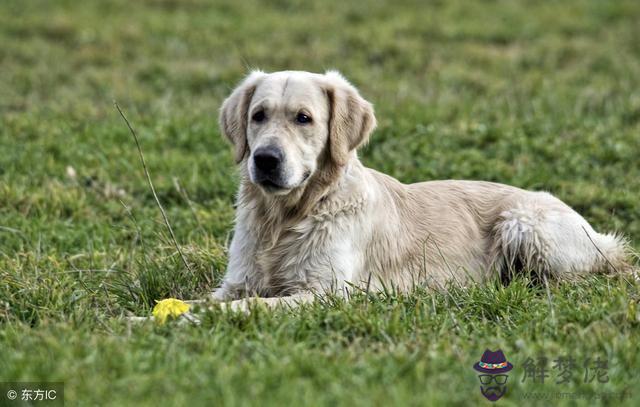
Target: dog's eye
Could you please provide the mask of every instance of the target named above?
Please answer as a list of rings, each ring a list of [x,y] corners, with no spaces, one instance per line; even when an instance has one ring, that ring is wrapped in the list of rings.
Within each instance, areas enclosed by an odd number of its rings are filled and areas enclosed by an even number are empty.
[[[257,123],[264,121],[265,117],[266,118],[265,114],[263,110],[261,110],[253,114],[252,119],[255,122],[259,122]]]
[[[296,121],[301,124],[306,124],[311,122],[312,121],[311,117],[303,113],[298,113],[296,117]]]

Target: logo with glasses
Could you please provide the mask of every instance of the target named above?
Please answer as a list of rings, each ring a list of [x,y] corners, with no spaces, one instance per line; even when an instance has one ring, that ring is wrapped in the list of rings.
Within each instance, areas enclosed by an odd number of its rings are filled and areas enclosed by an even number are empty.
[[[507,361],[503,352],[499,349],[494,352],[487,349],[483,354],[480,361],[472,366],[479,374],[478,376],[481,384],[480,388],[484,397],[493,402],[497,401],[506,393],[507,387],[506,385],[508,377],[507,373],[512,370],[513,365]]]

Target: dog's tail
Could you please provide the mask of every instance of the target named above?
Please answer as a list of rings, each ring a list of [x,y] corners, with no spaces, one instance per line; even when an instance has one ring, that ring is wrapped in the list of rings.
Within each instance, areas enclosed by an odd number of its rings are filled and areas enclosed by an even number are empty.
[[[587,234],[601,257],[603,270],[610,273],[617,273],[631,275],[637,278],[639,270],[637,264],[638,256],[633,250],[628,239],[621,235],[616,233],[609,233],[605,234],[597,233],[592,234]]]

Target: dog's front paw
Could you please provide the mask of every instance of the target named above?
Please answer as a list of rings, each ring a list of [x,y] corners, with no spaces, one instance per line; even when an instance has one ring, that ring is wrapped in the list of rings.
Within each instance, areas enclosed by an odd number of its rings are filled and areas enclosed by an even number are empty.
[[[247,298],[243,299],[226,302],[221,303],[220,305],[224,310],[228,311],[239,312],[247,314],[250,312],[250,305],[253,301],[250,299]]]
[[[215,289],[211,294],[209,299],[216,302],[223,302],[228,301],[232,298],[228,290],[224,287],[220,287],[220,288]]]

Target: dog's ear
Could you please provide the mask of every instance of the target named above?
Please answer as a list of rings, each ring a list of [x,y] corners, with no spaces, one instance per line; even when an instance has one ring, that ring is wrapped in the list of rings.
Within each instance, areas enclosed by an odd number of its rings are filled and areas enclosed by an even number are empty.
[[[246,132],[248,120],[248,109],[257,85],[266,74],[260,71],[254,71],[243,80],[223,103],[220,110],[219,121],[221,130],[224,135],[234,146],[234,156],[237,164],[242,161],[247,151],[247,139]]]
[[[326,81],[325,90],[329,100],[330,113],[329,128],[329,150],[331,158],[335,164],[342,166],[348,163],[350,152],[368,141],[369,136],[376,126],[376,121],[372,105],[360,96],[356,88],[352,85],[337,71],[328,71],[325,75]]]

